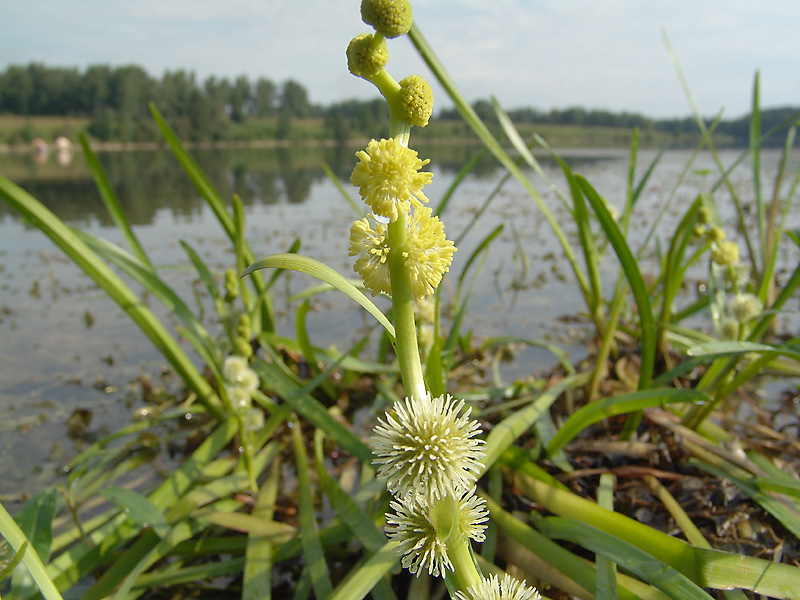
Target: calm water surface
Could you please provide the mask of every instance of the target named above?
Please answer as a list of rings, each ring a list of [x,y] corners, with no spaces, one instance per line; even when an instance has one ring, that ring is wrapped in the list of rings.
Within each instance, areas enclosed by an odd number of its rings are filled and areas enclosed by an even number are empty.
[[[92,411],[88,440],[127,423],[134,411],[142,405],[140,378],[177,388],[178,382],[162,371],[164,360],[124,314],[42,234],[24,223],[10,207],[0,201],[0,452],[0,498],[15,497],[51,481],[52,475],[87,442],[86,436],[67,436],[67,421],[76,409]],[[445,289],[449,298],[471,250],[500,223],[506,227],[487,255],[475,285],[466,321],[477,339],[508,335],[547,340],[565,349],[575,361],[584,356],[587,330],[573,319],[584,308],[577,287],[549,227],[520,185],[510,180],[460,245]],[[357,215],[322,170],[323,162],[330,165],[346,189],[355,195],[348,178],[354,161],[353,150],[206,151],[194,153],[224,199],[239,193],[246,207],[247,237],[256,256],[287,250],[298,237],[302,252],[354,277],[347,253],[349,226]],[[220,274],[235,262],[220,226],[170,154],[162,152],[104,154],[100,157],[143,246],[190,306],[197,306],[195,291],[202,292],[178,241],[187,242]],[[34,163],[27,157],[0,157],[0,171],[23,186],[69,224],[121,244],[121,238],[104,208],[80,155],[67,166]],[[307,322],[314,344],[345,349],[374,325],[352,302],[333,292],[317,296]],[[611,204],[623,206],[629,165],[626,152],[574,149],[563,154],[575,171],[586,177]],[[455,240],[504,175],[488,158],[461,184],[443,216],[448,237]],[[691,153],[673,150],[664,155],[636,209],[632,224],[631,244],[638,249],[653,218],[670,194]],[[666,240],[688,204],[715,181],[712,158],[702,154],[677,193],[655,236]],[[473,151],[469,148],[433,148],[420,154],[432,158],[433,183],[427,193],[435,206]],[[317,281],[289,273],[274,290],[280,332],[293,336],[293,303],[287,298]],[[506,382],[540,372],[555,363],[552,356],[542,349],[524,348],[500,371]],[[531,173],[533,183],[569,233],[568,214],[545,182]],[[750,202],[750,171],[745,163],[731,178],[739,193]],[[726,192],[716,195],[730,235],[734,233],[733,214]],[[781,269],[793,269],[798,261],[798,250],[787,242],[781,255]],[[617,264],[610,258],[604,262],[604,284],[610,291],[615,283]],[[544,171],[561,190],[565,187],[556,165],[543,160]],[[773,175],[779,155],[769,152],[763,158],[765,175]],[[638,178],[656,153],[640,153]],[[794,210],[789,225],[800,228],[800,210]],[[167,318],[157,302],[145,300],[158,315]],[[739,153],[723,152],[724,164],[730,164]],[[797,336],[796,320],[787,322]],[[796,299],[788,309],[798,311]]]

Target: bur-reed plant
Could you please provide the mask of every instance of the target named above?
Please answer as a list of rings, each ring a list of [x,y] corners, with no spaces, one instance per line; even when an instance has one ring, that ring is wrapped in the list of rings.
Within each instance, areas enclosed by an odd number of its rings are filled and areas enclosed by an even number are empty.
[[[719,179],[687,208],[657,255],[655,273],[644,273],[645,259],[659,237],[658,216],[639,249],[630,243],[630,223],[660,154],[637,177],[638,136],[632,137],[627,188],[614,200],[624,208],[615,216],[607,201],[540,137],[525,142],[496,102],[497,113],[512,151],[491,135],[464,100],[416,26],[407,1],[365,0],[361,16],[374,31],[354,37],[346,54],[350,71],[375,85],[390,106],[389,135],[359,151],[351,180],[371,213],[352,224],[349,248],[362,283],[355,284],[326,265],[297,254],[300,246],[257,260],[244,237],[244,212],[240,200],[223,201],[155,109],[153,115],[169,145],[230,238],[235,261],[225,275],[212,272],[194,248],[182,244],[215,306],[213,328],[201,321],[147,258],[87,143],[83,144],[99,188],[129,250],[68,227],[17,186],[0,177],[0,194],[67,252],[140,326],[186,383],[186,398],[161,407],[89,448],[69,463],[66,483],[37,492],[15,518],[0,510],[0,533],[10,544],[0,579],[13,575],[8,598],[134,598],[179,595],[216,596],[215,586],[241,598],[425,598],[446,593],[459,600],[480,598],[532,600],[540,594],[525,579],[553,597],[661,599],[762,596],[800,599],[800,567],[714,548],[706,529],[656,479],[665,475],[646,461],[617,473],[656,495],[679,532],[673,535],[622,513],[625,493],[602,464],[582,482],[601,474],[595,500],[562,482],[576,474],[570,441],[594,434],[593,425],[605,421],[606,442],[632,444],[659,439],[674,445],[678,474],[736,486],[785,533],[786,548],[800,539],[800,485],[790,469],[792,453],[733,452],[735,436],[716,425],[720,404],[767,369],[797,373],[798,342],[774,337],[774,319],[796,293],[800,269],[779,284],[775,275],[780,242],[800,242],[798,235],[785,229],[799,176],[789,174],[795,129],[790,126],[770,204],[760,201],[757,244],[740,195],[732,199],[745,243],[734,250],[735,229],[718,219],[716,190],[731,185],[731,169],[718,160]],[[431,90],[419,75],[395,81],[388,73],[389,41],[407,34],[485,147],[508,172],[477,214],[485,212],[507,180],[517,179],[551,226],[572,270],[598,342],[596,353],[579,366],[551,344],[527,339],[553,351],[559,363],[548,380],[468,390],[456,389],[449,372],[462,359],[514,338],[499,335],[477,348],[470,336],[467,310],[473,278],[502,228],[491,231],[474,249],[459,249],[445,236],[446,210],[457,207],[457,190],[477,161],[467,164],[434,209],[428,206],[426,161],[410,148],[411,132],[431,118]],[[384,334],[377,361],[364,358],[362,342],[346,353],[315,348],[305,325],[307,303],[298,307],[294,340],[276,335],[270,290],[282,270],[302,271],[347,294],[375,318]],[[202,370],[105,261],[135,281],[177,316],[179,337],[189,342],[204,366]],[[345,403],[366,381],[373,392],[374,432],[366,443]],[[183,448],[184,457],[160,479],[134,476],[148,470],[160,436]],[[754,94],[750,155],[755,187],[761,188],[759,149],[771,132],[760,133],[757,79]],[[561,224],[521,166],[544,178],[573,219]],[[565,178],[566,192],[552,184],[531,148],[537,145],[554,157]],[[666,212],[701,148],[714,152],[712,130],[697,116],[703,138],[662,208]],[[447,331],[440,282],[451,269],[459,272]],[[681,291],[702,265],[704,292],[686,305]],[[633,364],[623,388],[610,386],[616,365]],[[618,260],[616,282],[604,286],[602,263]],[[392,298],[386,315],[365,292]],[[693,325],[707,310],[710,314],[707,332]],[[564,398],[582,406],[564,415]]]

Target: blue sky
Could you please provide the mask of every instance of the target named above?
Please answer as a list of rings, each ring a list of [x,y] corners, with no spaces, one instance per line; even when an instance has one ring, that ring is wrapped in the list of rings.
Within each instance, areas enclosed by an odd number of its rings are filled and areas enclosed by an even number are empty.
[[[793,0],[606,0],[412,0],[416,23],[470,101],[494,94],[506,108],[529,106],[545,110],[575,106],[637,112],[656,117],[687,116],[690,111],[662,37],[662,28],[667,33],[702,114],[711,116],[724,108],[726,117],[737,117],[748,112],[754,72],[760,68],[762,106],[800,105],[800,2]],[[294,77],[308,89],[312,102],[327,103],[343,99],[376,97],[372,86],[348,74],[343,52],[351,36],[369,29],[360,20],[358,0],[7,0],[0,5],[0,67],[37,61],[53,66],[70,66],[139,64],[159,78],[165,70],[193,70],[201,80],[209,75],[266,77],[278,82]],[[407,39],[391,40],[389,71],[397,80],[411,73],[429,74]]]

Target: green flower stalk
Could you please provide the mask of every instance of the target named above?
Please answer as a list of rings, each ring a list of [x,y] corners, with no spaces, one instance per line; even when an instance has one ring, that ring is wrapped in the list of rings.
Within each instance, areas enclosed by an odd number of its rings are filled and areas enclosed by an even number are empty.
[[[443,223],[433,215],[423,188],[432,181],[432,173],[420,170],[429,163],[407,146],[412,126],[426,126],[432,114],[433,96],[429,83],[416,74],[396,82],[385,70],[388,55],[385,40],[406,33],[412,24],[411,9],[407,0],[362,0],[362,18],[376,29],[375,35],[361,34],[351,41],[346,52],[350,72],[373,83],[388,102],[390,117],[390,138],[370,141],[365,150],[359,151],[351,179],[372,213],[351,226],[349,254],[356,258],[354,267],[371,293],[391,295],[395,332],[395,349],[407,398],[396,403],[375,428],[373,446],[377,476],[386,480],[387,488],[394,498],[389,505],[394,512],[387,514],[387,533],[403,556],[400,563],[412,573],[444,577],[450,593],[479,589],[483,581],[472,554],[471,540],[483,541],[488,514],[485,501],[476,495],[476,480],[483,471],[484,441],[478,438],[480,427],[462,401],[447,395],[432,398],[424,379],[413,304],[432,295],[451,264],[456,247],[445,236]]]

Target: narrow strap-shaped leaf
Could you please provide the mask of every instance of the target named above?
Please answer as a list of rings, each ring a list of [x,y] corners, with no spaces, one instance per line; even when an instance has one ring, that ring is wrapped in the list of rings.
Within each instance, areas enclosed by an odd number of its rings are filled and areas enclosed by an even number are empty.
[[[380,310],[359,290],[332,268],[312,258],[286,253],[266,256],[256,261],[245,269],[241,276],[243,277],[261,269],[270,268],[285,269],[305,273],[331,285],[344,293],[359,304],[379,321],[393,339],[395,334],[394,327]]]
[[[618,592],[616,575],[617,573],[617,566],[615,562],[603,554],[596,554],[597,584],[595,595],[595,600],[618,600]],[[599,505],[607,510],[613,510],[613,502],[615,478],[611,473],[605,473],[600,476],[600,481],[597,494],[597,500]]]
[[[647,389],[650,385],[654,368],[656,337],[655,326],[648,292],[636,260],[630,250],[626,241],[614,219],[609,214],[604,202],[587,180],[580,176],[575,176],[578,182],[590,203],[618,257],[632,291],[637,305],[641,334],[641,364],[639,382],[639,389]]]
[[[333,595],[333,589],[323,547],[319,537],[316,519],[316,510],[314,504],[309,473],[310,467],[299,422],[294,422],[292,430],[292,437],[295,459],[298,488],[298,505],[301,539],[304,550],[304,556],[316,598],[320,600],[327,600]]]
[[[505,510],[491,498],[484,495],[492,520],[507,534],[549,564],[568,576],[579,585],[590,592],[594,593],[596,586],[596,571],[592,565],[515,517]],[[638,597],[623,587],[619,587],[618,592],[620,600],[633,600]]]
[[[363,546],[370,552],[378,552],[387,542],[386,536],[377,528],[373,519],[339,484],[327,471],[324,461],[324,432],[320,429],[316,429],[314,437],[314,457],[317,474],[320,485],[331,502],[339,519],[344,522]]]
[[[438,204],[432,214],[435,216],[442,216],[455,192],[464,180],[487,154],[487,150],[483,145],[480,150],[476,153],[462,166],[449,186],[442,196]]]
[[[789,502],[785,502],[768,491],[761,491],[754,477],[748,480],[737,477],[723,468],[725,463],[723,461],[720,466],[709,464],[701,460],[691,459],[693,464],[714,475],[732,482],[763,508],[778,520],[792,533],[800,539],[800,513],[794,505]]]
[[[359,219],[364,216],[363,204],[358,204],[344,188],[338,178],[327,163],[323,163],[322,166],[326,175],[335,186],[344,199],[345,199],[354,211]]]
[[[271,600],[273,542],[269,539],[254,533],[249,533],[245,555],[245,564],[243,569],[242,600]],[[268,475],[258,492],[255,505],[252,512],[252,516],[258,518],[272,521],[280,483],[281,465],[280,457],[277,457],[272,464]]]
[[[47,573],[40,557],[33,549],[22,531],[0,502],[0,535],[7,540],[13,551],[17,553],[23,550],[22,563],[28,570],[45,600],[63,600],[61,595],[54,583]]]
[[[328,376],[331,370],[338,365],[334,364],[304,387],[302,387],[287,375],[279,367],[258,358],[253,361],[252,366],[262,379],[269,382],[274,391],[289,404],[292,408],[315,426],[323,429],[340,446],[364,462],[371,461],[372,454],[371,450],[353,431],[331,416],[324,406],[309,393],[320,384],[321,379]]]
[[[105,174],[96,156],[92,150],[84,133],[80,132],[78,136],[83,149],[84,155],[102,199],[110,215],[128,244],[132,253],[143,263],[152,267],[149,258],[133,232],[128,219],[119,200]]]
[[[616,512],[606,511],[593,502],[553,485],[522,475],[515,480],[521,492],[550,511],[558,515],[579,520],[646,551],[659,560],[686,575],[697,585],[719,589],[741,588],[769,596],[799,600],[797,583],[800,579],[800,568],[754,557],[695,547],[685,542]],[[493,519],[495,510],[490,506]]]
[[[222,298],[215,280],[207,266],[200,256],[187,242],[180,240],[179,242],[189,258],[214,301],[217,306],[221,305]]]
[[[629,572],[660,589],[672,598],[679,600],[714,600],[704,590],[680,572],[640,549],[627,543],[612,535],[599,530],[579,521],[560,517],[551,517],[535,523],[549,537],[569,540],[582,546],[613,561]]]
[[[202,343],[209,354],[214,353],[214,343],[208,332],[182,300],[158,275],[150,266],[138,260],[116,245],[109,241],[80,230],[73,229],[74,233],[99,255],[110,261],[141,284],[146,290],[152,294],[184,323],[188,326]]]
[[[574,413],[570,417],[547,446],[547,453],[551,454],[564,446],[587,427],[607,417],[641,411],[646,408],[681,402],[710,402],[711,398],[705,393],[692,389],[661,388],[644,390],[628,394],[608,397],[586,405]]]
[[[516,163],[508,154],[482,121],[460,92],[442,64],[415,24],[413,23],[408,35],[420,55],[432,71],[440,83],[451,98],[464,119],[485,146],[497,159],[522,185],[535,202],[558,239],[565,256],[572,266],[580,286],[584,291],[588,286],[585,277],[577,262],[575,254],[569,241],[555,218],[545,204],[542,198]]]
[[[388,542],[350,574],[344,582],[337,588],[330,600],[361,600],[372,590],[395,565],[398,559],[397,546],[399,542]]]
[[[169,525],[163,513],[157,508],[144,496],[133,490],[119,487],[101,489],[100,494],[113,503],[125,513],[128,518],[141,528],[150,527],[159,537],[163,537],[169,530]]]
[[[549,389],[544,391],[535,401],[525,408],[515,412],[495,426],[487,437],[485,452],[486,456],[483,461],[484,469],[488,469],[515,440],[528,431],[535,421],[546,411],[565,390],[585,384],[589,377],[590,373],[582,373],[566,377]]]

